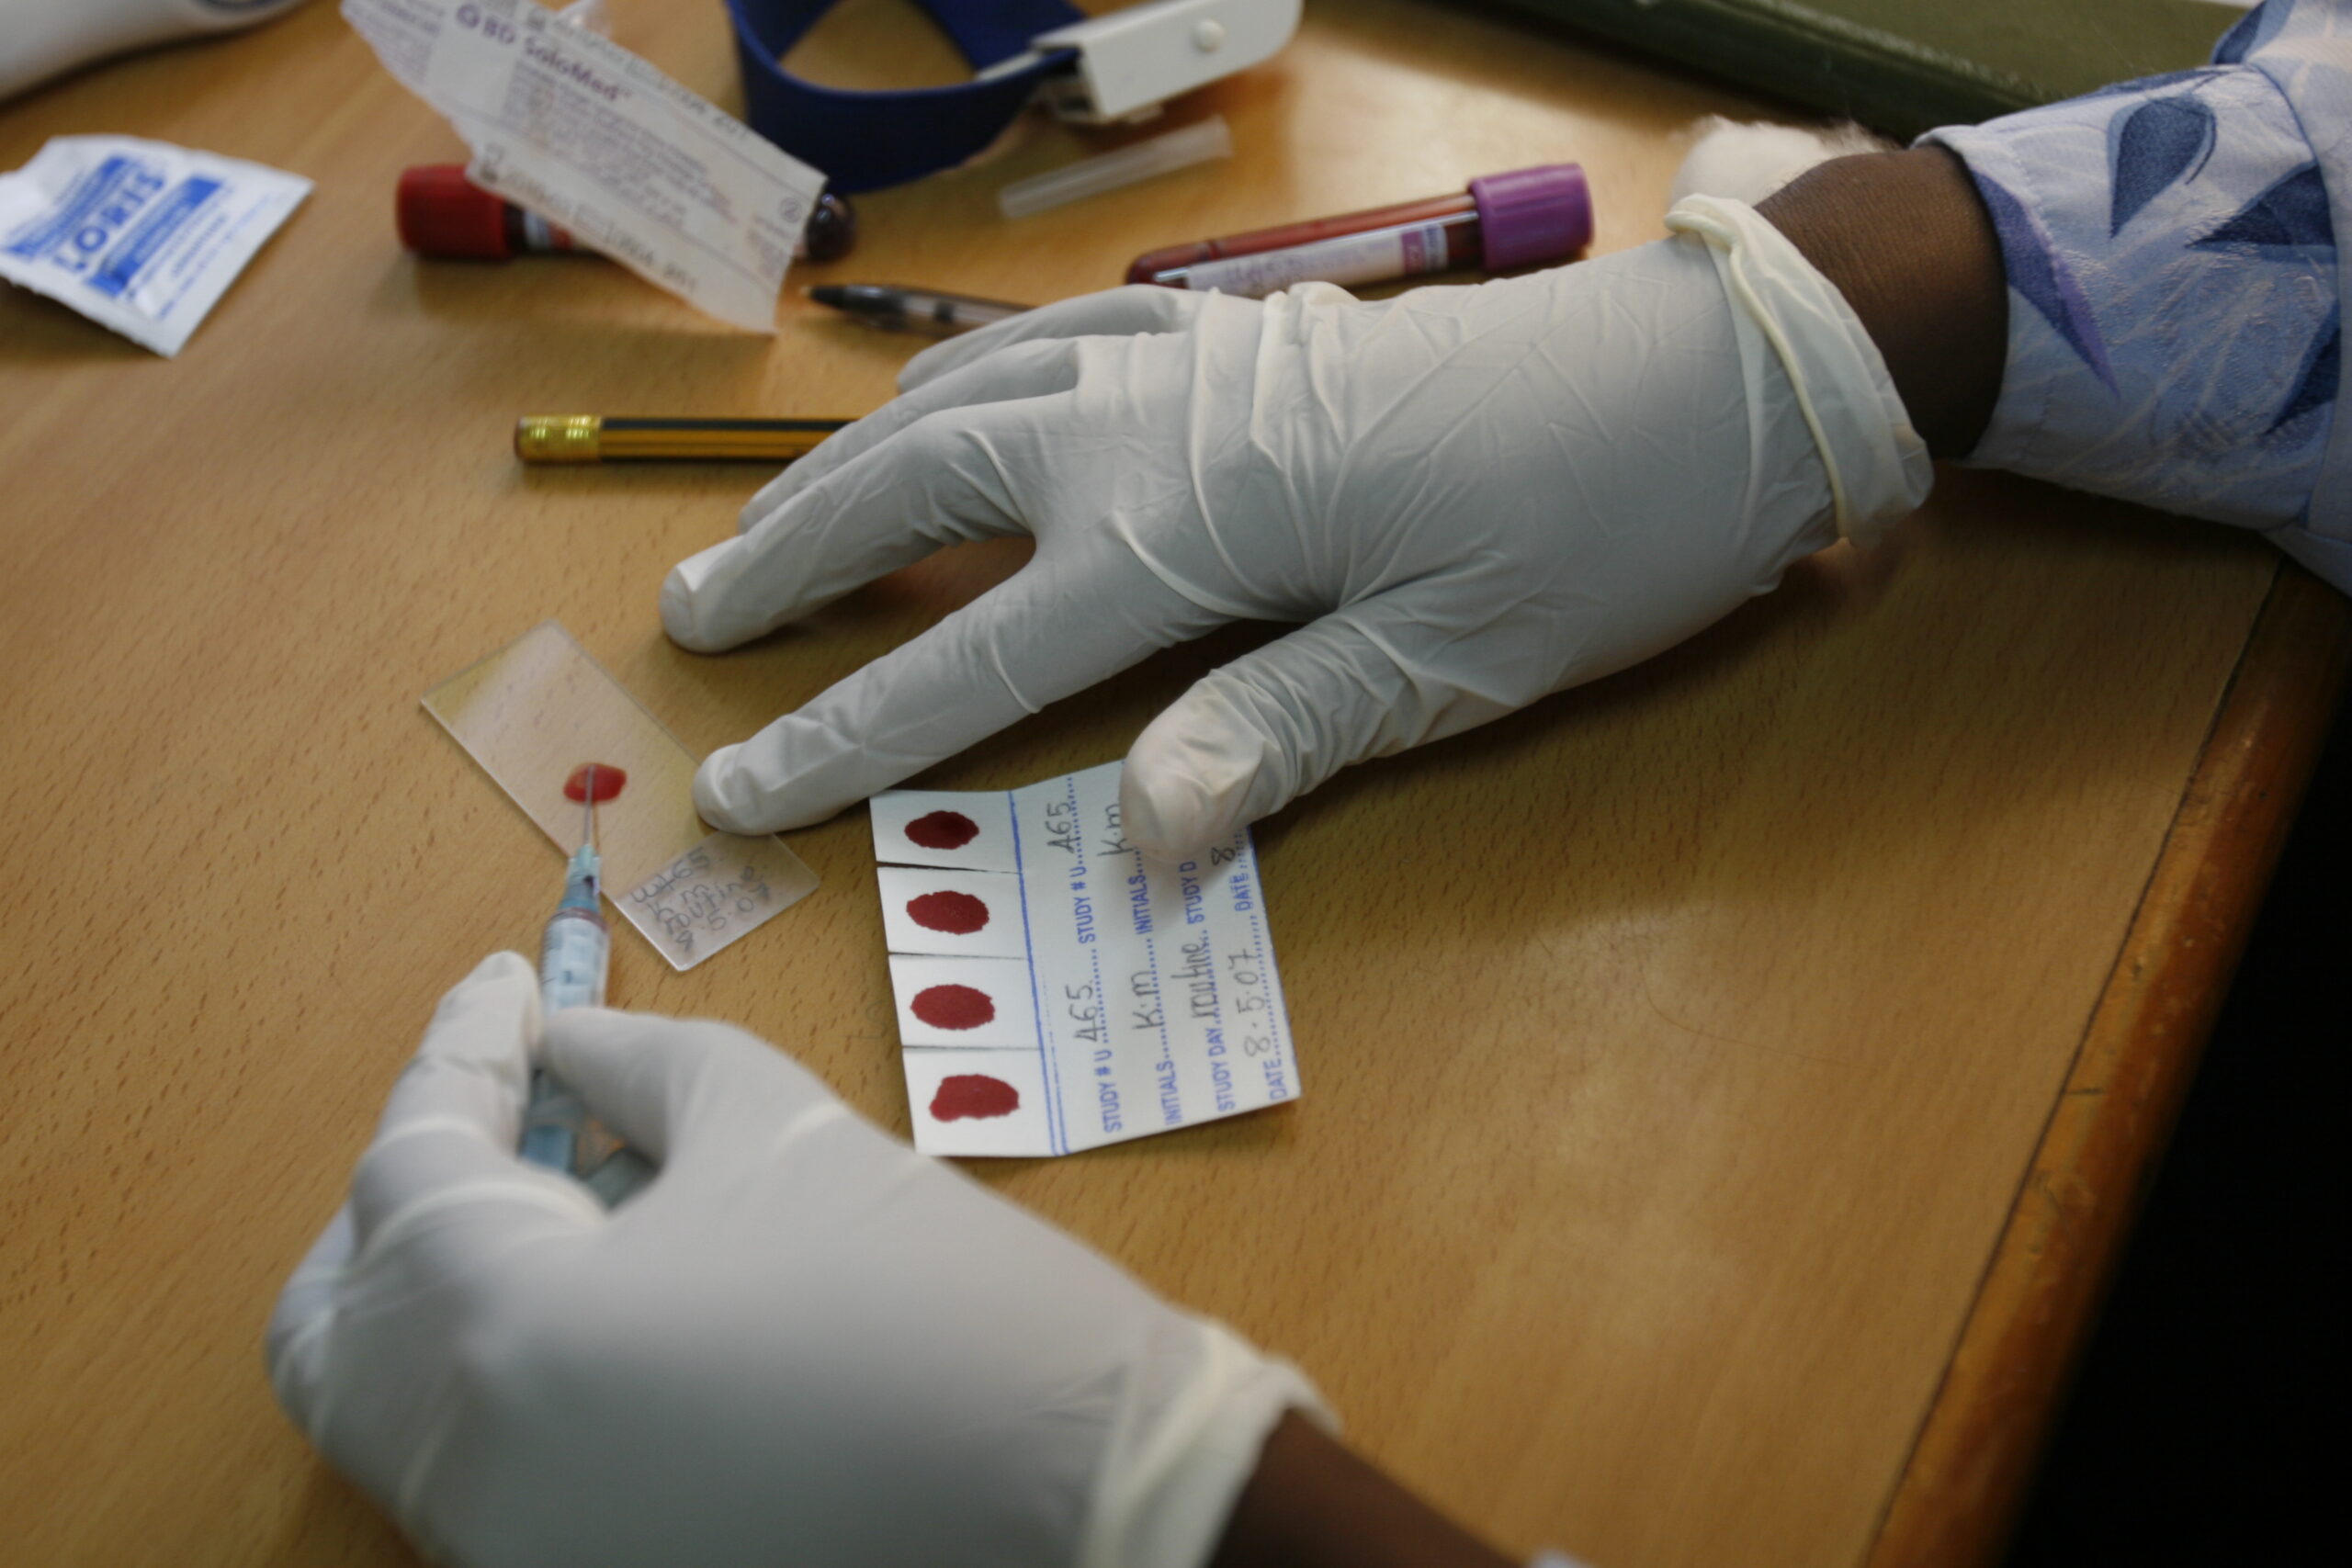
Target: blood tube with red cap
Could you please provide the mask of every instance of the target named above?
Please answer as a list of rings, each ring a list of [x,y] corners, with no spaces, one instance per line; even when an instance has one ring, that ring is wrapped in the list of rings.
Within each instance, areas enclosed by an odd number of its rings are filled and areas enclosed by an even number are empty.
[[[1501,272],[1568,259],[1585,249],[1592,236],[1592,216],[1588,184],[1579,164],[1566,164],[1527,168],[1476,179],[1461,193],[1168,247],[1135,259],[1125,281],[1259,298],[1308,280],[1356,286],[1454,270]]]
[[[402,171],[396,191],[396,223],[403,246],[421,254],[439,258],[505,261],[517,254],[589,252],[568,231],[469,183],[462,164],[418,165]],[[794,259],[820,264],[838,259],[852,250],[857,234],[854,211],[844,198],[826,192],[813,209]]]

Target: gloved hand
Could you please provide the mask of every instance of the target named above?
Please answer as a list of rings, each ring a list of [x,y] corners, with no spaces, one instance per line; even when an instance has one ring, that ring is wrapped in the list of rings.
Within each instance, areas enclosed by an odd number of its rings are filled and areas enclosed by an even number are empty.
[[[605,1120],[662,1165],[640,1196],[609,1214],[570,1179],[522,1164],[514,1153],[538,1006],[536,976],[519,956],[498,953],[446,998],[355,1174],[350,1201],[287,1285],[266,1337],[273,1386],[294,1421],[429,1553],[457,1564],[1010,1564],[1197,1565],[1207,1558],[1267,1434],[1286,1408],[1315,1404],[1306,1382],[1216,1325],[1173,1309],[1079,1243],[860,1121],[807,1071],[732,1027],[587,1010],[560,1013],[547,1028],[548,1064]]]
[[[1847,534],[1868,534],[1925,497],[1929,467],[1875,348],[1837,292],[1775,229],[1741,203],[1698,197],[1676,209],[1687,235],[1566,268],[1469,288],[1424,288],[1374,304],[1320,284],[1258,302],[1139,286],[1066,301],[926,351],[906,367],[900,397],[804,457],[745,507],[742,535],[677,566],[662,594],[669,635],[695,650],[733,647],[951,541],[1029,532],[1037,553],[1016,577],[752,737],[706,760],[694,794],[708,822],[746,833],[813,822],[1167,645],[1239,617],[1308,624],[1206,677],[1144,729],[1125,761],[1122,825],[1147,852],[1179,858],[1281,807],[1350,762],[1460,731],[1661,650],[1775,584],[1791,563]]]
[[[87,62],[123,51],[180,39],[252,26],[291,8],[302,0],[0,0],[0,100]]]

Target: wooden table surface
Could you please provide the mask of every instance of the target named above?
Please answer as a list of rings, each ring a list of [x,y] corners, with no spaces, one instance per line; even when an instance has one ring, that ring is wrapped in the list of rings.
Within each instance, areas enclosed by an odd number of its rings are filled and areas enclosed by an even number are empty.
[[[1366,1452],[1512,1551],[1556,1544],[1607,1568],[1958,1561],[1985,1551],[2226,967],[2341,665],[2342,608],[2252,539],[2000,479],[1950,470],[1925,514],[1869,557],[1833,550],[1705,636],[1646,666],[1446,744],[1352,772],[1259,829],[1306,1091],[1295,1106],[1058,1161],[980,1164],[981,1178],[1088,1238],[1154,1285],[1308,1368]],[[913,345],[786,302],[773,339],[727,331],[603,263],[421,264],[398,248],[389,209],[398,171],[460,150],[322,3],[255,34],[117,63],[0,108],[0,168],[61,132],[136,132],[302,172],[319,187],[175,361],[160,360],[29,294],[0,289],[0,1560],[35,1563],[352,1563],[406,1560],[385,1519],[320,1464],[270,1402],[258,1340],[277,1286],[328,1213],[437,994],[489,950],[534,942],[557,858],[417,705],[426,686],[553,616],[698,752],[745,735],[1016,569],[1020,546],[970,547],[910,570],[754,648],[697,658],[663,640],[654,594],[671,562],[725,534],[760,474],[725,467],[524,472],[505,445],[519,412],[864,412]],[[1100,145],[1040,122],[987,164],[863,200],[861,249],[829,271],[1036,300],[1108,285],[1149,245],[1455,188],[1473,173],[1574,157],[1594,176],[1602,251],[1655,238],[1682,123],[1745,105],[1722,90],[1494,15],[1393,0],[1322,0],[1280,61],[1180,106],[1230,120],[1239,157],[1014,224],[995,215],[995,188]],[[632,934],[616,940],[616,1004],[736,1020],[800,1055],[885,1127],[907,1127],[863,813],[793,836],[823,888],[707,967],[674,976]],[[1166,655],[933,771],[939,787],[1002,787],[1118,756],[1155,708],[1263,634],[1238,630]],[[739,103],[720,9],[622,4],[619,39],[721,103]],[[944,46],[906,47],[888,6],[848,5],[803,51],[838,82],[949,78]]]

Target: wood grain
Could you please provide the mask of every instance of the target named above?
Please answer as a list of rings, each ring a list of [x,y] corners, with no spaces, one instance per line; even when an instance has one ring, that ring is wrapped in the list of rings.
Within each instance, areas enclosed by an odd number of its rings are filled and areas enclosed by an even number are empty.
[[[2033,1159],[1934,1404],[1870,1557],[1871,1568],[1958,1568],[1997,1562],[2082,1339],[2117,1265],[2293,818],[2352,662],[2352,617],[2342,595],[2291,564],[2283,568],[2263,609],[2106,988]]]
[[[1949,472],[1927,513],[1871,556],[1836,550],[1685,648],[1458,740],[1352,772],[1265,825],[1259,839],[1306,1090],[1294,1107],[1063,1160],[986,1165],[982,1178],[1312,1372],[1367,1452],[1508,1548],[1555,1543],[1609,1566],[1858,1563],[1869,1553],[2132,921],[2277,566],[2258,541],[1988,476]],[[882,402],[910,345],[787,300],[774,339],[729,332],[595,261],[424,265],[398,251],[389,205],[399,169],[459,150],[322,4],[251,35],[119,62],[0,108],[0,167],[71,130],[139,132],[301,171],[319,189],[174,362],[154,359],[40,299],[0,292],[0,1557],[34,1563],[371,1563],[407,1560],[382,1517],[326,1471],[270,1404],[257,1343],[277,1286],[328,1213],[435,996],[490,950],[534,941],[558,863],[547,843],[417,708],[423,690],[551,615],[697,752],[749,733],[1021,567],[1010,542],[948,551],[732,655],[690,656],[660,635],[654,592],[672,561],[723,536],[759,477],[722,468],[523,471],[505,446],[518,412],[859,413]],[[1012,225],[995,216],[996,186],[1121,140],[1036,123],[975,167],[862,200],[859,252],[796,281],[881,277],[1035,300],[1103,286],[1154,245],[1458,187],[1467,175],[1573,156],[1593,173],[1603,251],[1652,239],[1687,120],[1754,105],[1518,22],[1404,0],[1326,0],[1282,59],[1183,107],[1227,116],[1242,155]],[[622,933],[612,983],[618,1004],[736,1020],[802,1057],[883,1126],[906,1128],[865,818],[858,813],[793,837],[825,887],[707,965],[679,976]],[[1119,755],[1159,705],[1265,634],[1242,627],[1170,652],[932,771],[939,788],[1004,787]],[[622,5],[620,39],[697,90],[737,100],[720,8]],[[903,14],[859,3],[810,41],[809,70],[887,72]]]

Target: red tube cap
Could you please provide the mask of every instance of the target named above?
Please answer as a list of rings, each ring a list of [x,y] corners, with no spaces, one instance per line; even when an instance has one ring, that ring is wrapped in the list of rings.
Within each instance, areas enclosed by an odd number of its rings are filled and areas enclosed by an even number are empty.
[[[401,175],[396,194],[396,222],[402,244],[422,255],[450,258],[506,260],[514,254],[506,231],[505,203],[499,197],[469,184],[461,164],[412,166]]]

